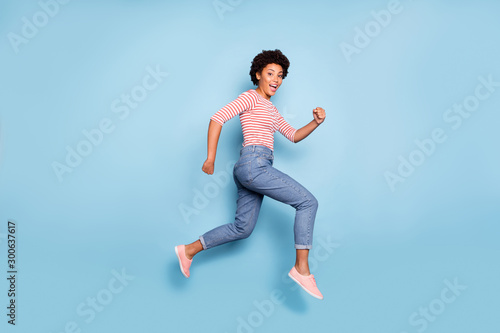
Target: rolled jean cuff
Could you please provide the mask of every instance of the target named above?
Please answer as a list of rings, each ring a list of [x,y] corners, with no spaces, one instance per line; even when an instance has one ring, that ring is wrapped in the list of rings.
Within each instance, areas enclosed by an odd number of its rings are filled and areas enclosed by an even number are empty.
[[[302,250],[302,249],[306,249],[310,250],[312,247],[312,245],[305,245],[295,244],[295,249]]]
[[[200,236],[199,239],[201,243],[204,250],[208,250],[207,249],[204,238],[202,237],[204,236]]]

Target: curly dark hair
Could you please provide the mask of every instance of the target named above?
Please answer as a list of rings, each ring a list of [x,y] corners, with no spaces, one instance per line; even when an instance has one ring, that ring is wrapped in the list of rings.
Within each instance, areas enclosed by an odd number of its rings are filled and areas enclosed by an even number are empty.
[[[259,81],[256,76],[256,73],[260,73],[267,65],[272,64],[277,64],[281,66],[283,70],[283,79],[287,76],[290,63],[288,59],[280,50],[276,49],[277,50],[264,50],[256,56],[254,58],[251,65],[250,74],[253,84],[257,86]]]

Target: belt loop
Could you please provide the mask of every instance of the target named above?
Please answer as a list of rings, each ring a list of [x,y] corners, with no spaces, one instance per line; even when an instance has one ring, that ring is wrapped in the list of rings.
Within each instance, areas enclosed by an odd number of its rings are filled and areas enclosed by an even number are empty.
[[[254,145],[252,145],[252,152],[256,152],[255,151],[256,146]]]

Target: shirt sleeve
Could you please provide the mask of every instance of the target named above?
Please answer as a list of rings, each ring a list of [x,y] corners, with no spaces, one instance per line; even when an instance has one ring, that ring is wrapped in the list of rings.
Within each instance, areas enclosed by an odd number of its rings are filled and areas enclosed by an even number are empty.
[[[287,123],[281,114],[278,113],[278,131],[289,140],[294,143],[294,137],[297,130]]]
[[[251,109],[254,103],[248,92],[245,92],[238,96],[238,98],[228,104],[221,109],[213,115],[210,119],[218,123],[222,126],[226,122],[237,115],[243,112]]]

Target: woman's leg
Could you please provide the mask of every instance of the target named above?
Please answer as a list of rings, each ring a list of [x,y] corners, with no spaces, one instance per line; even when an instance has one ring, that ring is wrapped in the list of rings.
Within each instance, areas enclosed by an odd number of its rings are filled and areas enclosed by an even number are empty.
[[[272,167],[272,160],[258,159],[256,167],[251,169],[258,171],[254,173],[253,179],[251,183],[246,185],[248,189],[270,197],[281,202],[288,204],[295,208],[296,212],[294,226],[294,233],[296,253],[296,262],[295,266],[298,272],[303,275],[309,275],[308,257],[309,251],[312,247],[312,243],[314,223],[318,205],[316,198],[304,187],[299,183],[284,173]]]
[[[191,244],[185,245],[185,251],[186,257],[190,260],[199,252],[203,250],[202,244],[201,244],[200,240],[197,240]]]
[[[308,262],[308,255],[312,245],[312,237],[315,218],[318,206],[317,201],[313,195],[300,184],[287,175],[272,167],[272,158],[267,159],[257,159],[257,165],[255,169],[259,171],[253,178],[252,183],[247,187],[250,189],[292,206],[296,209],[294,228],[296,255],[296,262],[288,274],[290,278],[300,285],[304,290],[314,297],[319,299],[323,299],[323,295],[319,290],[315,280],[314,275],[310,274]]]
[[[238,191],[237,208],[234,222],[222,225],[211,230],[204,234],[196,241],[185,246],[187,259],[191,259],[202,250],[207,249],[233,241],[246,238],[250,236],[256,224],[263,198],[263,195],[247,189],[239,181],[236,177],[234,177]]]
[[[295,267],[298,272],[302,275],[310,275],[310,272],[308,263],[308,259],[309,249],[296,249],[296,258]]]

